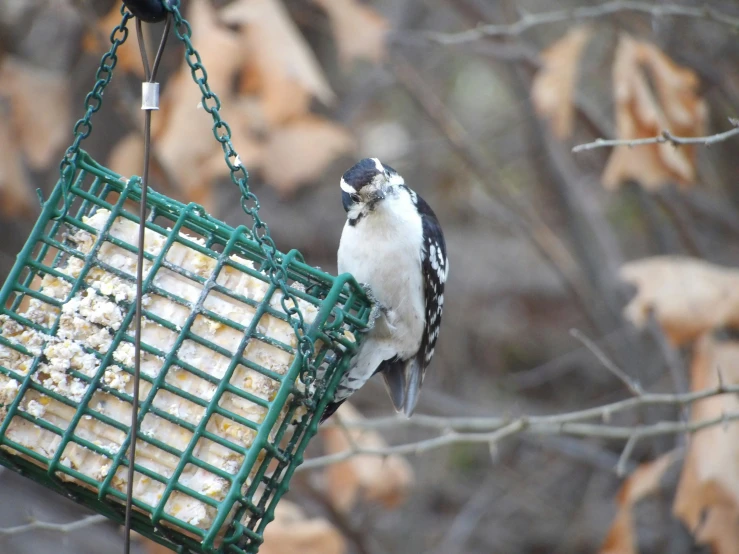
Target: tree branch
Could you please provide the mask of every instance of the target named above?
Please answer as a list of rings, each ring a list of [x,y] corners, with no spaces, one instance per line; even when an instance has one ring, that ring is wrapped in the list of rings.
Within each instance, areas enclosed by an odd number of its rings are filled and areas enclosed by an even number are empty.
[[[591,150],[604,147],[625,146],[632,147],[653,144],[669,143],[674,146],[696,144],[706,146],[710,146],[717,143],[725,141],[735,136],[739,136],[739,119],[728,118],[733,128],[717,134],[699,137],[681,137],[673,135],[670,131],[664,130],[660,135],[653,137],[638,139],[616,139],[608,140],[600,138],[590,143],[578,145],[572,148],[573,153]]]
[[[600,349],[595,342],[590,339],[577,329],[570,329],[570,335],[581,342],[586,348],[592,352],[602,365],[626,385],[627,388],[636,396],[642,396],[644,392],[640,384],[636,380],[632,378],[623,370]]]
[[[683,433],[694,433],[703,429],[739,420],[739,412],[733,412],[718,417],[690,422],[661,421],[654,424],[638,426],[619,426],[558,421],[558,416],[521,417],[514,420],[508,420],[505,425],[492,432],[461,432],[451,431],[435,437],[414,442],[381,448],[363,449],[352,449],[307,460],[299,467],[300,470],[311,469],[341,462],[358,455],[380,456],[418,454],[453,444],[473,444],[478,443],[493,444],[509,436],[523,432],[542,435],[563,435],[628,441],[618,465],[623,468],[628,460],[628,455],[637,441],[644,438]]]
[[[87,527],[96,524],[108,521],[106,517],[102,515],[91,515],[82,519],[66,523],[55,523],[33,520],[27,524],[6,528],[0,528],[0,536],[6,536],[22,534],[30,531],[39,530],[47,530],[62,533],[67,533]]]
[[[624,454],[629,454],[635,442],[643,438],[682,433],[694,433],[703,429],[739,420],[739,412],[733,412],[718,417],[690,422],[661,421],[654,424],[638,426],[615,426],[604,424],[595,424],[557,421],[557,416],[520,417],[514,420],[508,420],[505,425],[492,432],[461,432],[451,431],[435,437],[414,442],[381,448],[363,449],[352,449],[307,460],[298,468],[304,470],[341,462],[358,455],[380,456],[418,454],[453,444],[473,444],[478,443],[493,444],[509,436],[523,432],[544,435],[560,435],[619,440],[626,440],[632,443],[631,448],[628,444]],[[625,465],[627,458],[623,454],[619,466]]]
[[[717,417],[690,422],[682,421],[662,421],[645,425],[613,425],[608,422],[614,414],[639,407],[654,405],[674,405],[683,406],[721,394],[739,394],[739,385],[726,385],[721,383],[716,387],[700,391],[678,394],[648,393],[597,407],[566,413],[541,416],[522,416],[514,419],[499,417],[463,417],[459,418],[427,415],[415,415],[411,420],[404,417],[392,417],[346,422],[346,428],[365,429],[376,429],[405,426],[416,426],[439,431],[439,435],[413,442],[381,448],[368,449],[356,447],[340,452],[307,460],[299,469],[310,469],[344,461],[356,455],[386,456],[397,454],[418,454],[453,444],[466,443],[483,443],[491,445],[513,435],[525,432],[536,435],[559,435],[628,441],[616,467],[622,472],[636,443],[643,438],[684,433],[692,433],[713,426],[739,420],[739,412],[734,412]]]
[[[327,511],[330,516],[333,523],[339,528],[343,535],[353,542],[358,554],[372,554],[372,550],[367,543],[367,539],[371,537],[366,534],[351,521],[347,514],[336,508],[326,495],[326,491],[319,488],[312,484],[308,478],[301,483],[305,490],[314,500],[320,504],[323,509]]]
[[[511,24],[493,24],[483,25],[465,31],[454,33],[428,32],[424,33],[427,38],[445,45],[456,44],[478,40],[488,37],[506,37],[517,36],[532,28],[547,24],[569,21],[579,21],[599,18],[622,12],[633,12],[654,16],[685,17],[702,19],[724,24],[739,29],[739,18],[724,13],[709,6],[695,7],[673,4],[661,4],[637,1],[615,0],[595,6],[589,6],[531,14],[525,14],[517,21]]]

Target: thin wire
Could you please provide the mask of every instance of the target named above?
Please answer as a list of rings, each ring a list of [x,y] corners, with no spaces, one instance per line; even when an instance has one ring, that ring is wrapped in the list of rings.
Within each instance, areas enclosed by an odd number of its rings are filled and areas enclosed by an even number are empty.
[[[156,54],[152,70],[151,83],[156,76],[160,64],[162,59],[163,53],[168,37],[170,33],[170,29],[172,24],[172,19],[170,15],[167,15],[165,22],[165,27],[163,33],[162,39]]]
[[[136,18],[135,20],[137,35],[138,44],[143,65],[145,73],[145,78],[147,82],[151,82],[151,71],[149,63],[143,34],[142,23],[140,19]]]
[[[130,436],[130,447],[125,516],[124,541],[124,554],[130,554],[131,539],[131,521],[133,498],[133,482],[135,474],[135,460],[138,429],[139,395],[140,373],[143,282],[144,249],[145,245],[145,229],[151,137],[151,109],[146,109],[144,127],[144,163],[141,181],[141,193],[139,217],[139,228],[137,262],[136,313],[136,324],[134,342],[135,355]],[[136,17],[136,26],[138,42],[147,82],[153,83],[157,72],[171,27],[171,18],[168,13],[162,38],[155,59],[153,68],[150,70],[144,39],[141,20]]]

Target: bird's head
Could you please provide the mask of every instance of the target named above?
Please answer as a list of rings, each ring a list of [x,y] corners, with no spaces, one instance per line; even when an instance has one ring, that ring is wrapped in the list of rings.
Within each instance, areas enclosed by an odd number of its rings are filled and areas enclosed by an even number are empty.
[[[373,211],[387,198],[396,196],[398,187],[404,184],[403,178],[391,167],[383,164],[376,158],[364,158],[344,173],[340,183],[343,205],[350,218]]]

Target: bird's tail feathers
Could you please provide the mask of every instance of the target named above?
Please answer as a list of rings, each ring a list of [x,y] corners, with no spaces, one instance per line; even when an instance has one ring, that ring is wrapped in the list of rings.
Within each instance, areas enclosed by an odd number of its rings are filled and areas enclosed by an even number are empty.
[[[385,367],[381,368],[387,392],[390,397],[396,412],[402,412],[404,408],[406,385],[405,364],[398,360],[394,361],[388,361],[384,363]]]
[[[375,372],[382,373],[387,392],[396,411],[404,413],[408,418],[412,415],[417,404],[424,377],[424,368],[419,362],[417,357],[406,360],[400,360],[394,354],[394,347],[390,341],[369,339],[362,346],[354,361],[352,368],[347,372],[339,386],[335,400],[342,400],[347,398],[362,386]]]
[[[405,365],[404,379],[405,383],[403,405],[403,411],[406,417],[411,417],[416,407],[423,381],[424,371],[415,357]]]
[[[403,361],[396,359],[385,361],[378,370],[382,373],[387,392],[397,413],[403,412],[408,418],[412,415],[417,404],[423,380],[423,368],[418,364],[417,359]]]

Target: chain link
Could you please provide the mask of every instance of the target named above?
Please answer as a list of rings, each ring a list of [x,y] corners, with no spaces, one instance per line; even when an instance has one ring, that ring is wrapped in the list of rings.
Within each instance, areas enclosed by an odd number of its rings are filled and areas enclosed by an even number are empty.
[[[101,108],[105,89],[112,79],[113,71],[118,61],[117,54],[118,48],[127,40],[129,32],[126,24],[133,16],[122,4],[121,9],[122,20],[120,24],[113,29],[110,36],[111,48],[103,57],[95,76],[96,80],[94,87],[87,95],[85,99],[85,115],[76,122],[73,128],[74,138],[72,145],[66,150],[59,167],[61,180],[65,187],[70,187],[74,170],[76,159],[80,149],[81,142],[89,136],[92,130],[91,117]],[[65,193],[62,217],[66,214],[68,207],[68,194]]]
[[[217,95],[211,90],[207,81],[208,76],[199,53],[192,44],[190,24],[182,17],[178,5],[173,2],[165,2],[165,6],[172,12],[175,23],[175,34],[185,47],[185,58],[190,68],[194,82],[200,87],[203,109],[210,114],[214,122],[212,130],[215,138],[221,145],[232,182],[240,188],[242,209],[253,221],[252,234],[266,257],[264,268],[272,283],[280,288],[283,294],[281,304],[298,339],[298,350],[302,360],[301,380],[308,386],[313,383],[316,377],[312,359],[314,352],[314,347],[305,330],[305,321],[294,296],[287,285],[288,276],[278,259],[278,252],[267,225],[259,216],[260,205],[257,197],[248,188],[248,173],[241,163],[231,141],[232,134],[229,126],[220,116],[221,103]],[[62,182],[70,186],[76,158],[80,149],[81,142],[89,136],[92,130],[91,117],[101,108],[104,90],[110,82],[117,62],[117,50],[127,40],[129,32],[127,22],[134,17],[123,4],[121,8],[122,21],[110,34],[111,48],[102,58],[96,74],[96,82],[92,90],[85,98],[85,115],[73,125],[74,141],[65,153],[59,167]],[[67,194],[63,214],[67,211]]]
[[[251,217],[254,222],[252,229],[253,238],[257,241],[266,258],[264,269],[272,283],[280,288],[283,294],[281,305],[298,339],[298,351],[302,361],[301,379],[306,386],[310,386],[316,380],[316,371],[313,363],[314,347],[305,330],[305,322],[296,299],[287,286],[288,276],[286,270],[279,262],[277,249],[266,224],[259,216],[260,205],[257,198],[248,188],[248,173],[241,163],[231,141],[231,128],[220,116],[221,103],[217,95],[211,90],[207,81],[208,75],[201,58],[191,41],[192,30],[189,23],[182,16],[178,6],[165,1],[165,6],[173,13],[175,34],[185,47],[185,59],[191,70],[192,78],[199,87],[202,95],[202,107],[213,119],[213,133],[215,138],[221,145],[227,166],[229,167],[231,180],[240,189],[242,197],[241,202],[244,212]]]

